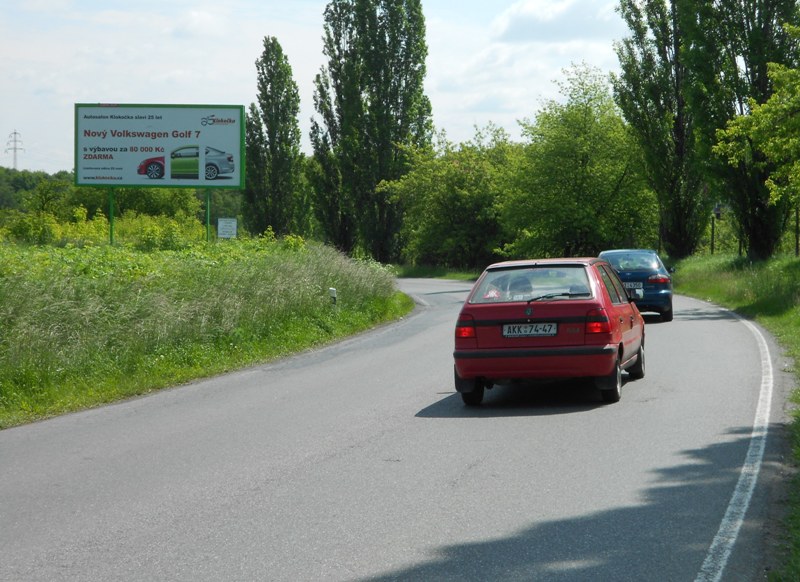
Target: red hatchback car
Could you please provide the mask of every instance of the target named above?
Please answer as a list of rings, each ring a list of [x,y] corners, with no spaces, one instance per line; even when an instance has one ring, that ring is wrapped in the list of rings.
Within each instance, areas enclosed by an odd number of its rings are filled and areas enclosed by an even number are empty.
[[[613,268],[604,260],[596,258],[563,258],[558,259],[511,261],[489,265],[477,281],[460,312],[455,331],[455,386],[466,405],[478,405],[483,401],[484,389],[517,380],[592,377],[605,402],[615,402],[620,399],[623,369],[634,379],[645,377],[644,320]]]

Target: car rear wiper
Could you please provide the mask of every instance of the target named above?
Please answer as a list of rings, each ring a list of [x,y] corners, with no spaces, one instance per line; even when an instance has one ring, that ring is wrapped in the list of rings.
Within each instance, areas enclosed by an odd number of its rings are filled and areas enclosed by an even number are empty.
[[[569,292],[555,292],[547,294],[532,298],[527,302],[529,303],[542,300],[551,299],[559,297],[564,297],[569,298],[591,296],[590,292],[586,291],[586,292],[575,293]]]

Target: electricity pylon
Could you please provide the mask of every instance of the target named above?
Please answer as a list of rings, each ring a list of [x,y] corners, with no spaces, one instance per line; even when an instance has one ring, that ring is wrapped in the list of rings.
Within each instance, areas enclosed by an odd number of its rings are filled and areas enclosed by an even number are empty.
[[[25,149],[21,147],[22,143],[21,134],[15,130],[9,135],[7,143],[7,147],[4,152],[8,153],[9,151],[13,152],[13,169],[17,171],[17,153]]]

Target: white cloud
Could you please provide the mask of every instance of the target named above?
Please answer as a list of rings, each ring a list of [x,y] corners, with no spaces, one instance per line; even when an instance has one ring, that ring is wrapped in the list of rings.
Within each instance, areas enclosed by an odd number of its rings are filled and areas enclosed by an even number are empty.
[[[230,0],[223,2],[204,0],[140,1],[135,4],[81,0],[30,0],[9,5],[0,21],[0,53],[9,57],[0,60],[3,90],[0,94],[0,139],[16,130],[22,135],[24,151],[19,154],[20,168],[53,172],[72,167],[74,103],[85,102],[249,104],[256,98],[255,62],[263,50],[263,37],[277,37],[292,67],[301,95],[300,123],[306,150],[313,107],[313,79],[325,61],[322,50],[324,0]],[[584,0],[493,2],[482,0],[424,0],[429,49],[426,88],[434,109],[434,123],[456,142],[473,138],[475,127],[495,123],[517,136],[517,120],[534,117],[543,100],[558,97],[554,82],[571,62],[586,61],[606,71],[617,66],[611,42],[625,34],[624,27],[608,1]],[[11,166],[11,154],[0,147],[0,165]]]
[[[575,40],[598,39],[608,39],[611,34],[625,32],[621,18],[614,12],[614,5],[605,0],[563,0],[552,2],[548,0],[522,0],[514,4],[500,14],[493,24],[493,35],[496,39],[507,42],[567,42]]]
[[[519,137],[518,120],[533,118],[546,100],[561,98],[555,80],[563,79],[563,70],[574,63],[586,62],[604,71],[615,70],[618,65],[612,43],[613,39],[625,33],[621,20],[609,3],[590,0],[565,0],[558,2],[530,0],[497,7],[498,12],[466,24],[455,15],[451,18],[429,19],[430,71],[429,93],[433,103],[436,124],[448,128],[448,137],[455,142],[469,139],[474,135],[473,126],[482,127],[492,122],[503,127],[514,137]]]

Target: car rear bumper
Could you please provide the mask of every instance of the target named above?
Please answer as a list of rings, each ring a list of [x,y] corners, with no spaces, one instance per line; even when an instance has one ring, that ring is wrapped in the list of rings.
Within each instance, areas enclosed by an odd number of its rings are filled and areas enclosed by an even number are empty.
[[[668,311],[672,309],[672,291],[664,291],[662,292],[646,292],[644,298],[640,300],[635,300],[635,303],[640,312],[647,312],[651,311],[660,312]]]
[[[519,379],[533,379],[587,377],[605,376],[611,373],[614,367],[619,347],[612,344],[607,345],[537,349],[455,350],[454,355],[456,371],[461,378],[467,379],[482,377],[492,381]]]

